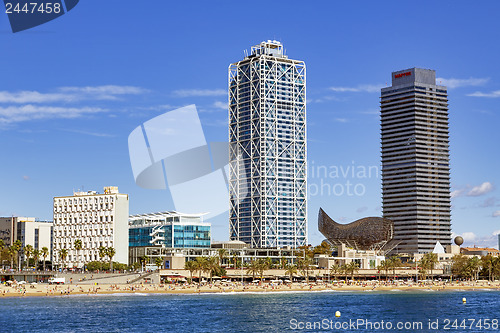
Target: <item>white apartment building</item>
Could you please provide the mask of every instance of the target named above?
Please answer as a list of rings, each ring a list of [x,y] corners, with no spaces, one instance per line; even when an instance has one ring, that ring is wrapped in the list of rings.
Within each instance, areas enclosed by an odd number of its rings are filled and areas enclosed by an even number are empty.
[[[40,221],[33,217],[0,217],[0,239],[3,239],[6,246],[10,246],[17,240],[21,241],[21,247],[23,248],[27,245],[31,245],[34,249],[41,250],[46,246],[49,251],[49,255],[44,259],[48,260],[52,260],[52,233],[53,223],[49,221]],[[23,254],[20,258],[23,266],[26,258]],[[43,261],[43,256],[38,259]]]
[[[100,260],[99,251],[100,246],[113,248],[117,251],[112,261],[123,263],[128,263],[128,233],[129,199],[128,194],[120,194],[117,187],[104,187],[104,193],[100,194],[94,191],[82,192],[74,192],[73,196],[54,197],[54,232],[53,237],[54,263],[59,266],[74,267],[83,267],[84,263]],[[82,250],[75,250],[75,240],[82,240]],[[62,262],[60,252],[63,248],[67,250],[66,260]]]

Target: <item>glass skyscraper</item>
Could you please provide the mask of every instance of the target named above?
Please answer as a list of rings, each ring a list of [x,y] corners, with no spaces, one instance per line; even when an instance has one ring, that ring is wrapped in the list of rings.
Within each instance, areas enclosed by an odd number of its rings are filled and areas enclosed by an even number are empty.
[[[290,59],[284,54],[283,45],[276,41],[267,41],[251,47],[251,54],[240,61],[229,65],[229,131],[230,153],[229,177],[230,191],[230,239],[242,241],[254,248],[279,247],[298,247],[307,243],[306,125],[306,79],[304,62]]]
[[[381,89],[382,178],[383,217],[394,221],[394,239],[400,243],[395,250],[400,253],[420,253],[431,252],[438,241],[444,246],[451,245],[451,219],[448,105],[447,87],[436,85],[435,70],[412,68],[392,73],[392,86]]]

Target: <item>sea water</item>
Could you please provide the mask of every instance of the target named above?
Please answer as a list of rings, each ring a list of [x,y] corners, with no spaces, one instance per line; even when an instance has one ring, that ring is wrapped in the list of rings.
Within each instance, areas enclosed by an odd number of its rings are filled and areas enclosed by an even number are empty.
[[[123,294],[89,296],[85,295],[53,297],[12,297],[0,299],[0,332],[323,332],[332,331],[347,332],[500,332],[500,291],[430,291],[316,292],[298,292],[235,293],[215,294]],[[341,317],[334,316],[338,310]],[[465,296],[466,304],[461,301]]]

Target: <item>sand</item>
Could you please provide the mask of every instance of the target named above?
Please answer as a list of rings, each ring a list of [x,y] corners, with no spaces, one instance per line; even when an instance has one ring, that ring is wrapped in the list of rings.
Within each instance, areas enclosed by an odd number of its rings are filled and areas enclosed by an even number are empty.
[[[468,290],[500,290],[500,282],[478,282],[437,282],[425,284],[415,284],[398,282],[394,283],[382,281],[378,282],[368,281],[349,284],[341,283],[330,284],[324,283],[297,283],[282,285],[263,283],[259,285],[251,284],[243,285],[239,282],[220,284],[208,284],[201,286],[194,284],[189,285],[173,284],[114,284],[80,285],[76,284],[54,285],[43,284],[15,286],[0,285],[0,298],[15,297],[52,296],[85,295],[99,295],[129,293],[176,294],[219,293],[260,292],[265,293],[269,292],[300,291],[351,291],[355,292],[368,291],[445,291]]]

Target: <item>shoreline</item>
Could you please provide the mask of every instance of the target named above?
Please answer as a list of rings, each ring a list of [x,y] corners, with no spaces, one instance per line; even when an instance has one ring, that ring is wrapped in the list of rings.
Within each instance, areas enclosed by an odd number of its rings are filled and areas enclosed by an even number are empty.
[[[209,294],[225,294],[229,295],[242,294],[256,294],[314,292],[406,292],[414,291],[421,292],[476,291],[500,291],[500,284],[496,283],[489,285],[459,284],[411,285],[390,285],[386,284],[376,285],[319,285],[311,284],[307,285],[295,283],[291,285],[247,285],[235,284],[227,286],[206,285],[199,288],[195,285],[129,285],[125,284],[85,285],[55,285],[39,284],[35,286],[17,287],[0,286],[0,298],[7,298],[16,297],[20,298],[31,297],[94,296],[116,296],[125,294],[134,295],[152,295]]]

